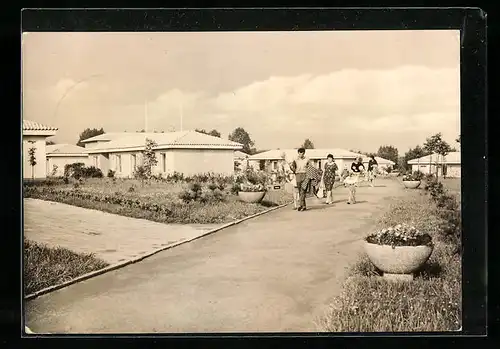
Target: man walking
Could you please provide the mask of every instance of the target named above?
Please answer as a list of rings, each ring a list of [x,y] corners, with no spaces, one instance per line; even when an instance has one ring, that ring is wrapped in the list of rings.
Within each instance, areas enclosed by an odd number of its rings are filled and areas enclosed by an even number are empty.
[[[299,193],[299,204],[298,211],[306,211],[306,195],[308,188],[304,188],[303,183],[306,179],[306,175],[307,167],[310,166],[310,161],[305,155],[305,148],[298,148],[298,154],[297,158],[293,162],[293,169],[295,173],[296,182]]]

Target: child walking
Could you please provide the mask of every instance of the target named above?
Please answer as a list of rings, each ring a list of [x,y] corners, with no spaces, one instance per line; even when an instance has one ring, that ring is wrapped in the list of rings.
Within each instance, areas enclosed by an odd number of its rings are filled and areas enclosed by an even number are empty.
[[[351,164],[351,176],[344,180],[347,185],[349,191],[349,195],[348,199],[347,204],[356,204],[356,188],[360,180],[360,176],[365,170],[361,156],[356,161]]]

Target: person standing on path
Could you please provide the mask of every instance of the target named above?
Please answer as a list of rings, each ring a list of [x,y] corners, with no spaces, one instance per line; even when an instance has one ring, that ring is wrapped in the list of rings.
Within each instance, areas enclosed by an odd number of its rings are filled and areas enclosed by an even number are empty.
[[[351,175],[344,182],[348,185],[349,195],[347,204],[356,204],[356,188],[360,180],[360,176],[365,170],[361,157],[358,157],[356,161],[351,164]]]
[[[325,204],[329,204],[333,203],[332,192],[336,174],[338,167],[334,160],[333,154],[328,154],[327,158],[327,162],[325,163],[323,177],[323,182],[325,186],[326,192],[326,199]]]
[[[294,162],[290,163],[286,160],[286,155],[284,152],[281,156],[283,160],[283,167],[282,169],[285,175],[285,179],[288,184],[293,187],[292,188],[293,202],[294,204],[292,209],[297,210],[299,206],[299,190],[298,190],[295,172],[296,171],[291,168],[294,166],[293,163]]]
[[[374,180],[376,171],[378,166],[378,162],[376,161],[375,156],[371,155],[368,164],[367,174],[369,183],[371,187],[374,187]]]
[[[303,185],[306,180],[306,175],[307,167],[311,166],[310,161],[305,155],[305,148],[298,148],[298,154],[297,158],[293,161],[292,166],[292,170],[294,171],[298,190],[299,190],[299,204],[298,211],[302,211],[306,210],[306,200],[307,186],[306,186],[305,190]]]

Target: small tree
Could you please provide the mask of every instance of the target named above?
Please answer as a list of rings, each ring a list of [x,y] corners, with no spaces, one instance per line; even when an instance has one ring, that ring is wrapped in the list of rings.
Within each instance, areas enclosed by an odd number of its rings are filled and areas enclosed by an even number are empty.
[[[436,162],[437,168],[439,165],[439,156],[441,156],[441,161],[442,159],[444,164],[445,160],[445,156],[452,150],[450,145],[442,139],[442,133],[438,133],[426,139],[423,149],[431,153],[431,157],[430,162],[432,165],[432,153],[438,154],[438,158]],[[436,177],[439,178],[439,173],[436,168]]]
[[[158,161],[156,157],[156,152],[152,149],[157,146],[156,142],[148,138],[146,138],[146,142],[144,151],[143,152],[143,162],[144,174],[147,179],[150,179],[152,176],[152,171],[153,167],[157,165]]]
[[[37,163],[36,154],[36,147],[35,145],[36,141],[30,140],[28,142],[33,145],[28,149],[29,162],[31,169],[32,178],[34,181],[35,173],[35,167]]]

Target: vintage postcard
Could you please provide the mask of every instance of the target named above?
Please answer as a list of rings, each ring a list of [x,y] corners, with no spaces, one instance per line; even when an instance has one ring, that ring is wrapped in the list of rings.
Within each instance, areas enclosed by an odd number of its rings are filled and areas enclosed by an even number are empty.
[[[24,32],[22,36],[22,101],[24,204],[24,284],[26,332],[41,334],[177,333],[418,332],[459,331],[462,326],[461,197],[460,30],[316,30],[311,31],[71,32]]]

